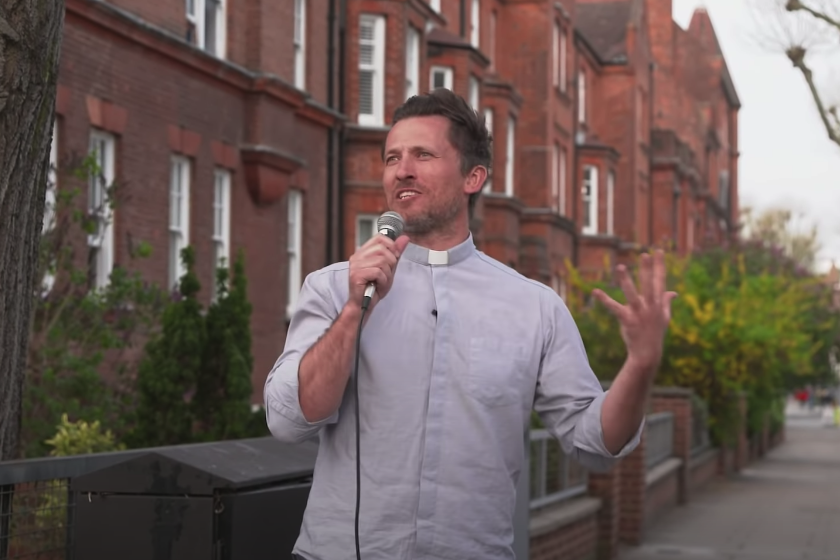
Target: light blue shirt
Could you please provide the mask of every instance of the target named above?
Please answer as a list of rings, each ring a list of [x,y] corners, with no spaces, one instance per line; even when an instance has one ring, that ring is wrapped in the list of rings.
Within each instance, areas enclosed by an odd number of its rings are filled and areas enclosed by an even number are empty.
[[[517,480],[523,464],[524,437],[533,407],[567,454],[591,470],[606,470],[638,445],[643,422],[632,441],[615,457],[604,446],[600,417],[605,392],[590,367],[579,332],[565,304],[555,292],[479,252],[470,238],[449,251],[437,252],[409,243],[398,264],[390,293],[376,305],[363,331],[360,362],[361,466],[360,542],[363,560],[511,560]],[[312,273],[305,279],[283,352],[268,377],[265,388],[267,423],[274,437],[285,442],[299,442],[319,434],[320,444],[311,491],[295,552],[308,560],[355,560],[355,405],[351,379],[338,412],[322,422],[308,423],[302,415],[298,397],[298,366],[304,354],[329,328],[348,300],[348,263],[341,262]]]

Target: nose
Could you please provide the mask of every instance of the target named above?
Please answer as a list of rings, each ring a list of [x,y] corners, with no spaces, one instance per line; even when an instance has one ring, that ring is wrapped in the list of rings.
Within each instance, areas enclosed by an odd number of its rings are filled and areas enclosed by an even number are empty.
[[[396,172],[396,178],[400,181],[412,180],[416,178],[415,171],[415,166],[413,158],[408,154],[400,159]]]

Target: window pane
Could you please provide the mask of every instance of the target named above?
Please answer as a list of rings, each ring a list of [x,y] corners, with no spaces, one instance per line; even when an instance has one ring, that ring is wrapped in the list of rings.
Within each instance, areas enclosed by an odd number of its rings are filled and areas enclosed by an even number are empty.
[[[359,113],[367,115],[373,115],[373,94],[374,72],[370,70],[360,70],[359,77]]]

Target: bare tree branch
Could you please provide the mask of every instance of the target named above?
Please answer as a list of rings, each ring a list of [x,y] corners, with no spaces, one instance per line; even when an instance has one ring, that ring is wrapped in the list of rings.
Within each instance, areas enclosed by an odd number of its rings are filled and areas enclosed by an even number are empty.
[[[840,145],[840,124],[838,121],[837,111],[836,107],[831,107],[827,109],[815,84],[812,71],[805,62],[806,49],[799,46],[789,48],[786,52],[794,67],[798,68],[802,73],[807,83],[821,118],[828,134],[829,139],[836,144]],[[832,124],[831,119],[835,122]]]
[[[788,12],[800,11],[805,11],[815,18],[819,19],[840,30],[840,21],[834,19],[827,14],[819,11],[805,4],[800,0],[788,0],[785,7]]]

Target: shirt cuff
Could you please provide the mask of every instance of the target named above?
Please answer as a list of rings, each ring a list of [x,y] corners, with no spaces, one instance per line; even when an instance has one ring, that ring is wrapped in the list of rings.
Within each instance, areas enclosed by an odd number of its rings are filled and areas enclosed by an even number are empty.
[[[286,361],[279,365],[269,374],[265,388],[266,420],[271,433],[279,440],[290,442],[300,442],[315,436],[323,425],[335,423],[339,415],[337,411],[327,418],[313,422],[307,421],[300,406],[299,395],[299,382],[298,378],[299,366],[299,361]]]
[[[642,434],[645,427],[645,418],[643,418],[633,437],[617,454],[613,454],[605,447],[601,417],[602,406],[608,392],[606,391],[594,399],[587,409],[575,432],[574,442],[576,447],[582,451],[610,460],[617,460],[627,456],[635,450],[640,443]]]

